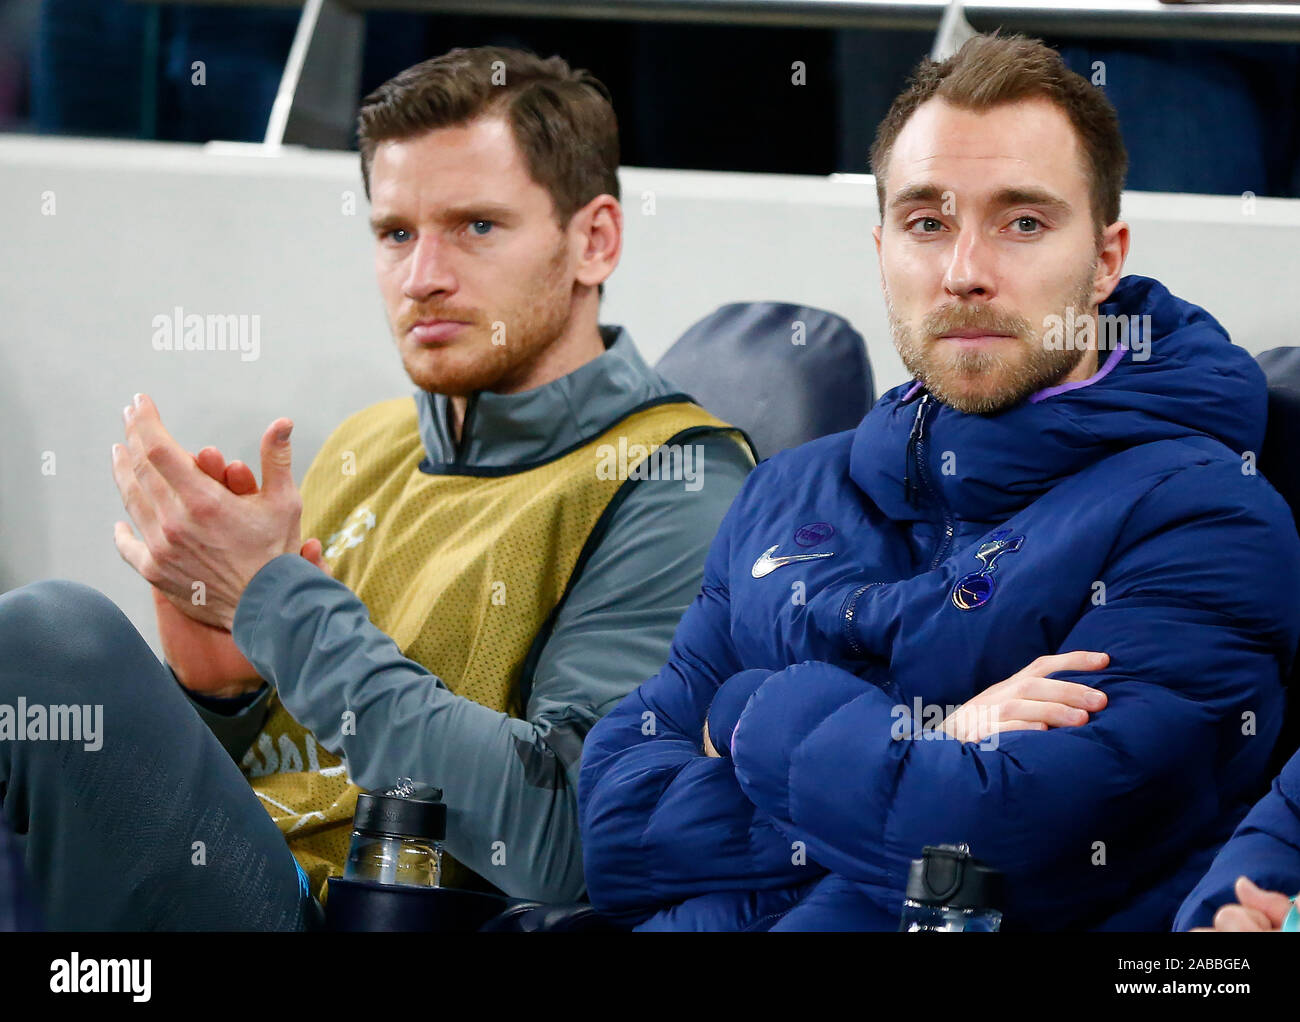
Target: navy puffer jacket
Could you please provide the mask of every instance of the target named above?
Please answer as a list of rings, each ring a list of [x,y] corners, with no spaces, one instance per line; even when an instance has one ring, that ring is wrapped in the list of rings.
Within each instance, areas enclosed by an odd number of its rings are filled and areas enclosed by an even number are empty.
[[[667,665],[595,726],[585,745],[579,796],[587,884],[595,907],[648,929],[895,929],[910,862],[926,844],[961,842],[1007,875],[1004,929],[1164,928],[1261,788],[1283,709],[1283,682],[1300,638],[1300,544],[1287,506],[1253,466],[1266,426],[1263,372],[1210,315],[1150,279],[1130,275],[1100,309],[1108,315],[1149,316],[1145,341],[1114,352],[1089,381],[1042,391],[996,416],[962,414],[908,384],[887,392],[856,428],[780,454],[755,469],[722,524],[708,557],[701,591],[679,624]],[[1082,726],[1008,732],[982,743],[960,743],[934,730],[942,714],[1046,654],[1075,650],[1109,652],[1107,669],[1056,675],[1104,689],[1109,704]],[[701,754],[705,720],[722,759]]]

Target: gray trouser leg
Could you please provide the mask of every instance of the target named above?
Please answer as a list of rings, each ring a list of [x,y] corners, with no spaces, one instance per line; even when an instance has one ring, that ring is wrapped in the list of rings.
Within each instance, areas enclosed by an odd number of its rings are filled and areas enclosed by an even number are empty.
[[[0,594],[0,710],[21,730],[6,738],[0,716],[0,808],[15,833],[26,834],[25,867],[48,929],[120,930],[288,930],[318,927],[321,908],[305,891],[287,844],[234,762],[196,714],[145,641],[115,604],[95,589],[75,582],[46,580]],[[84,728],[81,740],[33,739],[34,707],[44,707],[48,737],[59,718],[65,735],[74,716]],[[96,707],[102,707],[96,737],[86,733],[95,727]]]

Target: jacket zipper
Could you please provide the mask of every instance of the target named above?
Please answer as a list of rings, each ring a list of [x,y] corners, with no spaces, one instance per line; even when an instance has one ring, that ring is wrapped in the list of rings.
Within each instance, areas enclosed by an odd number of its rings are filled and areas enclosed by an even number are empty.
[[[917,411],[909,435],[905,451],[905,465],[904,482],[905,498],[909,505],[916,507],[917,489],[915,459],[918,440],[921,434],[929,395],[925,394],[918,404]]]
[[[856,616],[856,607],[860,596],[873,586],[882,585],[883,582],[876,581],[860,586],[851,593],[841,614],[841,631],[842,637],[851,653],[856,656],[861,657],[865,655],[865,650],[861,645],[853,627]]]
[[[909,439],[910,454],[922,487],[941,511],[944,529],[944,535],[937,548],[929,567],[932,571],[940,564],[954,538],[955,526],[953,517],[939,490],[934,484],[929,473],[927,455],[928,451],[925,430],[931,395],[927,392],[921,400]],[[905,485],[915,486],[909,475],[905,480]],[[913,489],[909,491],[909,503],[917,506],[912,498]]]
[[[872,587],[886,584],[880,580],[862,585],[851,593],[841,614],[841,633],[852,655],[864,660],[867,659],[866,649],[861,645],[853,625],[857,617],[856,611],[859,598]],[[874,682],[885,694],[898,698],[898,684],[890,677],[883,682]]]
[[[930,564],[931,571],[940,564],[955,536],[954,519],[939,490],[934,486],[928,471],[925,427],[929,412],[931,395],[927,393],[922,396],[908,439],[904,481],[905,495],[910,505],[917,506],[916,497],[921,486],[939,508],[943,516],[944,534]],[[878,581],[859,586],[846,599],[841,615],[841,634],[850,652],[856,656],[864,656],[865,652],[853,628],[859,598],[871,587],[885,583]]]

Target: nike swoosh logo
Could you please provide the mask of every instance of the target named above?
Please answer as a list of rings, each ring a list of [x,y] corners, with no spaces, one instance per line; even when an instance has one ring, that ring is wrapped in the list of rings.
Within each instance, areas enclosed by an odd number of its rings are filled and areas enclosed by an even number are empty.
[[[772,556],[781,544],[777,544],[770,547],[756,560],[751,570],[752,577],[756,579],[764,577],[780,567],[794,563],[833,556],[833,552],[826,552],[806,554],[787,555],[779,557]]]

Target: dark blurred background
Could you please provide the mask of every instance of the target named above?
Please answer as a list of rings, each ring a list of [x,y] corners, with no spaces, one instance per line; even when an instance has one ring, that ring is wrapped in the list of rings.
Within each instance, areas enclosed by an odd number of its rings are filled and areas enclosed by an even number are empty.
[[[451,48],[492,43],[524,47],[590,69],[610,87],[620,120],[623,162],[631,166],[810,174],[867,171],[867,153],[875,128],[914,65],[931,48],[932,32],[816,29],[399,13],[369,13],[360,97],[408,65]],[[0,131],[198,142],[212,140],[261,141],[298,17],[298,9],[136,4],[118,0],[0,0]],[[1300,196],[1300,47],[1294,44],[1051,38],[1073,68],[1093,80],[1098,61],[1104,66],[1106,92],[1119,110],[1132,160],[1127,187],[1138,190]],[[191,62],[204,61],[206,86],[191,85]],[[793,84],[791,65],[798,60],[807,68],[805,84]]]

